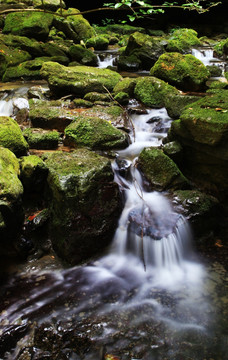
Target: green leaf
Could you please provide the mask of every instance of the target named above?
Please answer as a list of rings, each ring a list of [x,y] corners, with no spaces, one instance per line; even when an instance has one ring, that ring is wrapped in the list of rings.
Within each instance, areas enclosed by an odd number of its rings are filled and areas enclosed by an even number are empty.
[[[136,17],[132,15],[128,15],[129,20],[132,22],[134,21]]]
[[[114,7],[115,7],[115,9],[119,8],[124,4],[120,3],[116,3]]]

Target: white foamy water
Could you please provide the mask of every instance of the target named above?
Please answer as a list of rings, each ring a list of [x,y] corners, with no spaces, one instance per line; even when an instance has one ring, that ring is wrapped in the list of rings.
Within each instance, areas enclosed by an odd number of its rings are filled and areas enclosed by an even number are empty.
[[[215,65],[222,69],[223,73],[224,72],[225,64],[221,59],[214,57],[214,53],[213,49],[207,48],[203,48],[201,49],[192,49],[192,55],[193,55],[202,62],[206,66],[211,65]]]

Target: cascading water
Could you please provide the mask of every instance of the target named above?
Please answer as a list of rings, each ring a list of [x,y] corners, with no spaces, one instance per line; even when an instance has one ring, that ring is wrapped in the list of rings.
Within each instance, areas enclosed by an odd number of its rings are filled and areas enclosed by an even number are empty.
[[[224,72],[225,66],[225,62],[224,62],[220,59],[215,57],[214,54],[214,50],[210,48],[203,48],[201,49],[192,49],[192,55],[193,55],[198,59],[203,62],[204,65],[206,66],[211,65],[215,65],[222,69],[223,73]]]
[[[33,355],[41,359],[33,342],[34,330],[36,340],[41,330],[42,344],[46,350],[50,348],[52,342],[60,342],[57,355],[52,351],[51,359],[87,360],[104,359],[99,352],[102,347],[106,353],[118,355],[121,360],[140,360],[188,359],[201,360],[207,357],[206,348],[211,346],[212,337],[206,330],[213,318],[211,306],[207,299],[207,293],[204,267],[196,261],[192,261],[191,234],[187,223],[182,215],[175,213],[169,200],[161,193],[148,190],[136,165],[137,155],[146,146],[159,146],[169,127],[171,122],[165,109],[158,110],[148,110],[146,114],[131,116],[134,126],[131,145],[126,149],[118,152],[117,158],[113,163],[115,178],[120,187],[125,203],[113,241],[108,253],[91,263],[64,270],[36,271],[25,270],[18,276],[11,276],[2,290],[4,300],[0,305],[0,320],[1,326],[0,355],[5,359],[21,360],[24,349],[28,350],[32,346]],[[62,351],[68,351],[70,355],[64,356]],[[86,339],[81,350],[82,339]],[[72,341],[71,347],[75,350],[68,350]],[[46,349],[45,342],[49,344]]]

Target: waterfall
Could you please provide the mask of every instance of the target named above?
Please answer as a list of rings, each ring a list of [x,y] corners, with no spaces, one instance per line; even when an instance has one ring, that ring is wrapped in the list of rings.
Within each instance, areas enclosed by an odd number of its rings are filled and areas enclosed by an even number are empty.
[[[224,62],[218,58],[214,57],[214,50],[210,48],[201,48],[199,49],[192,49],[192,55],[194,56],[202,62],[206,66],[211,65],[215,65],[222,69],[223,73],[225,69],[225,62]]]

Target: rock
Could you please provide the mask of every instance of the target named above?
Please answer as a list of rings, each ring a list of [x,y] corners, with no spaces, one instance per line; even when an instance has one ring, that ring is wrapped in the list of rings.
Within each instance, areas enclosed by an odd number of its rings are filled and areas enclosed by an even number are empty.
[[[39,157],[35,155],[28,155],[30,156],[25,156],[20,159],[20,179],[23,185],[25,193],[25,196],[31,196],[31,194],[39,194],[39,196],[43,197],[43,193],[48,173],[48,169],[43,160]]]
[[[65,143],[77,146],[85,146],[91,149],[109,150],[114,149],[120,149],[128,147],[128,135],[120,130],[111,125],[108,121],[97,117],[92,117],[78,116],[75,121],[70,124],[65,130],[65,137],[66,135]]]
[[[64,66],[54,62],[48,62],[42,65],[41,74],[43,78],[47,80],[51,91],[56,94],[72,94],[76,95],[80,97],[84,96],[86,93],[95,91],[96,92],[106,92],[106,87],[110,92],[121,78],[122,79],[121,75],[115,72],[108,69],[103,69],[95,68],[87,66],[75,66],[68,68]]]
[[[113,182],[113,175],[111,165],[109,160],[94,153],[84,148],[80,148],[70,153],[64,152],[56,152],[51,154],[47,154],[47,158],[45,162],[49,170],[48,181],[51,194],[50,200],[51,226],[52,243],[54,248],[60,257],[69,263],[75,264],[95,254],[109,244],[120,213],[120,203],[119,192],[117,184]]]
[[[120,92],[118,93],[114,96],[114,100],[119,104],[123,105],[127,105],[129,101],[129,95],[126,93],[124,92]]]
[[[78,45],[71,45],[69,49],[69,55],[72,61],[76,61],[82,64],[82,65],[91,66],[98,66],[98,57],[89,49],[87,49],[82,46],[77,44]]]
[[[121,55],[118,60],[117,67],[119,72],[120,71],[136,72],[142,67],[140,59],[136,58],[138,57],[134,55],[131,55],[127,56]]]
[[[63,131],[75,118],[75,114],[71,112],[71,110],[63,106],[63,102],[61,100],[57,101],[51,101],[35,99],[29,99],[30,110],[29,115],[31,123],[34,128],[40,128],[49,130],[52,129],[56,129],[59,131]]]
[[[25,139],[19,126],[14,119],[11,118],[6,116],[0,116],[0,146],[7,148],[13,152],[18,157],[26,154],[28,150],[28,145]]]
[[[62,10],[63,15],[67,16],[64,18],[59,17],[61,16],[55,16],[54,19],[53,24],[56,29],[63,32],[68,39],[72,39],[75,43],[80,43],[81,40],[85,41],[90,38],[94,35],[94,31],[90,24],[89,23],[82,15],[77,14],[81,12],[77,9],[73,8],[69,8],[66,10]],[[58,10],[59,15],[60,14],[60,10]]]
[[[0,77],[2,77],[8,67],[12,67],[17,65],[23,62],[31,59],[31,55],[26,51],[25,51],[18,49],[14,49],[3,44],[0,39],[0,45],[1,49],[0,56]]]
[[[106,94],[95,92],[91,92],[87,93],[84,97],[84,100],[89,101],[93,103],[97,101],[110,102],[112,100],[110,95],[108,93]]]
[[[50,28],[51,28],[53,20],[53,15],[48,13],[38,12],[13,12],[6,15],[5,22],[3,30],[3,33],[6,34],[10,33],[14,35],[25,36],[29,38],[33,38],[39,40],[46,40],[48,36]]]
[[[168,136],[169,140],[178,140],[184,149],[184,156],[183,160],[182,171],[197,184],[204,189],[206,189],[220,199],[226,199],[228,194],[228,175],[227,171],[228,161],[228,137],[228,109],[227,100],[228,90],[213,90],[213,93],[208,95],[194,103],[189,107],[184,110],[179,120],[174,121],[171,126]]]
[[[23,131],[23,135],[28,143],[30,148],[35,149],[43,149],[48,150],[55,149],[58,147],[58,143],[60,139],[60,135],[57,130],[51,131],[38,128],[28,128]]]
[[[134,94],[137,100],[141,101],[141,102],[147,106],[158,108],[164,107],[165,106],[165,102],[167,102],[167,97],[177,95],[179,95],[179,91],[174,87],[168,84],[164,81],[151,76],[146,76],[148,77],[141,77],[137,79],[136,80],[136,85],[134,90]]]
[[[136,84],[136,80],[133,78],[126,77],[124,78],[116,84],[113,90],[113,92],[115,95],[119,93],[119,92],[123,92],[127,93],[130,97],[133,97],[134,93],[134,89]]]
[[[185,53],[191,51],[191,48],[195,46],[199,46],[201,43],[197,36],[198,36],[197,32],[192,29],[182,28],[174,31],[172,33],[168,40],[168,43],[166,47],[166,51],[173,52],[179,52],[184,54]]]
[[[169,116],[173,119],[178,119],[185,108],[187,106],[193,103],[198,100],[199,100],[199,96],[195,95],[191,95],[179,93],[180,94],[174,93],[170,94],[164,98],[164,105],[166,109]]]
[[[213,229],[214,231],[218,222],[218,218],[221,213],[221,206],[216,198],[212,196],[206,194],[198,190],[178,190],[173,193],[174,207],[183,214],[190,223],[192,228],[194,232],[194,235],[198,237],[208,235]]]
[[[140,168],[145,176],[150,182],[154,189],[160,190],[175,189],[185,189],[189,187],[188,181],[181,172],[177,166],[162,150],[158,148],[151,147],[149,148],[145,148],[140,154],[138,160],[138,164]]]
[[[220,77],[222,74],[222,69],[219,67],[215,65],[208,65],[206,66],[209,72],[211,77]]]
[[[210,74],[205,65],[201,61],[197,59],[191,54],[183,55],[176,52],[170,53],[163,53],[151,69],[150,72],[151,75],[157,77],[182,90],[193,91],[197,91],[205,89],[205,84],[210,75]]]
[[[169,142],[165,144],[164,144],[162,148],[164,153],[165,154],[170,158],[177,164],[179,165],[182,162],[183,158],[183,149],[181,145],[178,141],[171,141],[173,142]]]
[[[136,33],[131,34],[129,38],[127,46],[124,52],[120,57],[119,62],[121,62],[121,57],[124,56],[129,58],[130,56],[136,58],[139,63],[140,61],[140,67],[143,69],[150,69],[157,60],[161,54],[165,51],[164,47],[161,43],[161,41],[154,38],[150,36],[139,32],[134,32]],[[118,64],[119,69],[119,63]]]
[[[86,41],[86,45],[89,49],[91,47],[95,49],[96,50],[107,50],[109,44],[109,40],[107,36],[103,35],[98,35],[91,38]]]
[[[24,219],[24,215],[22,206],[21,197],[23,193],[23,187],[18,177],[20,172],[18,159],[16,157],[10,150],[0,146],[0,215],[0,255],[12,254],[16,251],[13,247],[13,243],[16,238],[21,227]]]
[[[20,49],[27,52],[33,57],[38,57],[43,56],[43,54],[42,43],[34,39],[29,39],[28,37],[10,34],[1,34],[0,37],[0,42],[4,43],[5,45],[14,49]]]
[[[6,70],[2,78],[2,82],[7,82],[17,80],[36,80],[41,79],[40,70],[42,66],[43,63],[48,61],[51,59],[47,57],[41,57],[33,60],[26,61],[19,64],[19,66],[12,66],[6,69]]]
[[[34,8],[39,8],[54,12],[58,10],[60,7],[65,8],[66,6],[63,0],[62,1],[58,0],[46,0],[42,2],[42,0],[33,0],[33,4]]]

